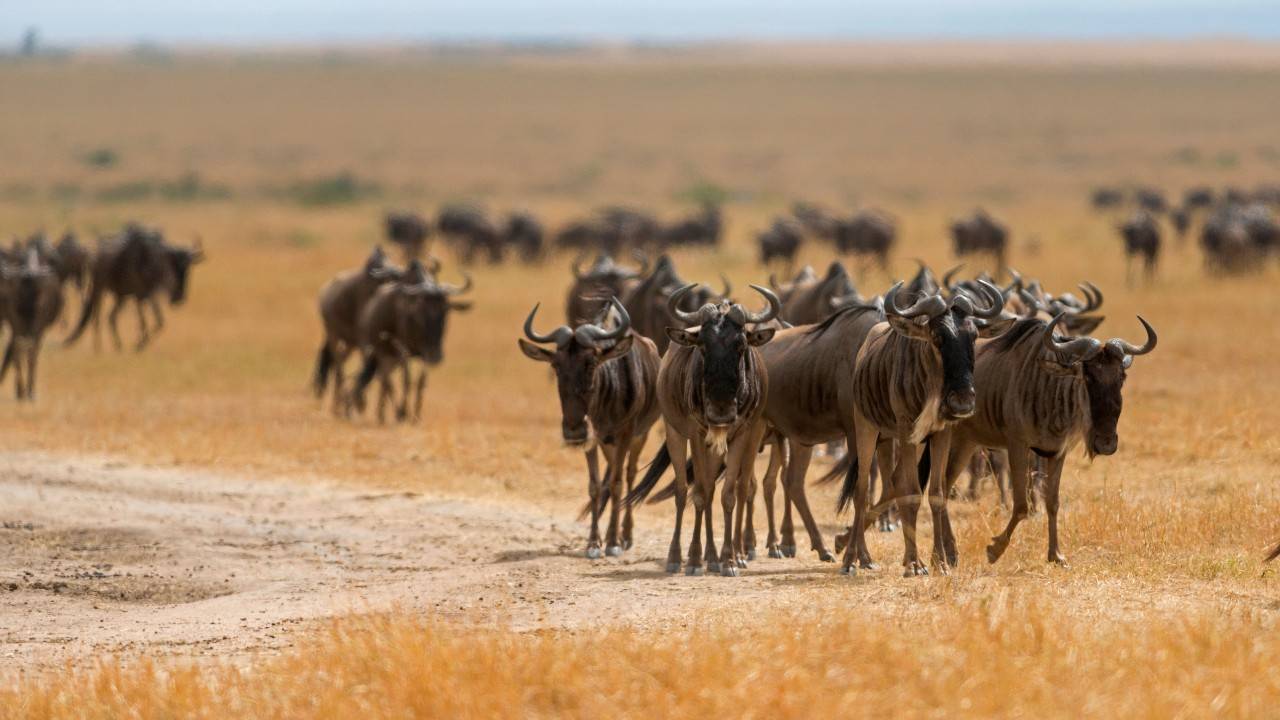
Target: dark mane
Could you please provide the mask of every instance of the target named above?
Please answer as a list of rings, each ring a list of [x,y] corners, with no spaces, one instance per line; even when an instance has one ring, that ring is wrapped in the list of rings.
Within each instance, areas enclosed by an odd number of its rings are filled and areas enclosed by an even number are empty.
[[[1020,319],[1008,330],[991,341],[988,347],[997,352],[1004,352],[1010,350],[1019,342],[1033,332],[1046,327],[1048,322],[1036,318]]]
[[[859,305],[855,304],[837,310],[820,323],[814,326],[805,334],[814,337],[819,337],[831,327],[840,319],[844,317],[851,317],[867,311],[880,313],[879,307],[872,305]]]

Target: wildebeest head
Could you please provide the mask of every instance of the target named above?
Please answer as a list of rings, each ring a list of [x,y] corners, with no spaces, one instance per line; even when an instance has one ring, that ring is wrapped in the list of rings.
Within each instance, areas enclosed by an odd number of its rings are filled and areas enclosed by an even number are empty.
[[[401,286],[396,305],[397,316],[407,329],[406,335],[411,338],[415,349],[429,365],[439,364],[443,358],[443,340],[450,311],[465,312],[471,308],[471,302],[453,299],[458,295],[468,292],[472,285],[471,277],[464,274],[464,285],[457,286],[428,279],[420,283]]]
[[[975,299],[966,293],[959,293],[948,300],[938,292],[921,297],[908,307],[902,308],[897,302],[902,283],[897,284],[885,295],[884,304],[887,319],[893,330],[908,338],[929,343],[937,350],[943,370],[942,404],[941,409],[947,419],[961,419],[973,414],[977,402],[973,379],[974,348],[976,337],[999,334],[1016,318],[1002,317],[1003,299],[1000,290],[990,283],[979,280],[983,306],[975,306]]]
[[[1118,337],[1104,342],[1087,337],[1061,339],[1054,337],[1054,330],[1068,315],[1060,312],[1047,326],[1043,336],[1043,345],[1049,356],[1042,363],[1043,367],[1053,373],[1082,377],[1087,391],[1089,407],[1089,429],[1085,444],[1090,455],[1110,455],[1116,452],[1118,445],[1117,425],[1122,409],[1122,387],[1134,356],[1150,353],[1157,345],[1157,335],[1151,325],[1139,315],[1138,319],[1148,334],[1144,345],[1136,346]]]
[[[687,329],[667,327],[666,332],[672,342],[697,349],[702,359],[702,375],[698,382],[706,421],[713,427],[727,427],[736,422],[738,413],[737,399],[743,380],[743,373],[749,348],[770,342],[776,331],[773,327],[750,330],[746,326],[768,322],[776,317],[781,309],[781,302],[772,291],[756,285],[749,286],[766,299],[769,308],[759,312],[746,311],[741,305],[724,300],[716,304],[708,303],[695,312],[684,312],[679,306],[683,297],[696,286],[690,283],[672,294],[668,302],[668,310],[672,317],[688,328],[698,328],[697,333]]]
[[[524,324],[525,338],[518,339],[518,344],[526,356],[534,360],[551,364],[556,377],[562,413],[562,435],[565,442],[573,447],[589,442],[590,431],[586,418],[596,391],[596,370],[602,364],[630,352],[634,338],[629,334],[631,319],[622,305],[614,296],[595,322],[581,324],[574,329],[564,324],[547,334],[538,334],[533,327],[533,321],[539,306],[535,304]],[[618,320],[612,330],[603,327],[611,309],[617,312]],[[553,351],[534,343],[547,343],[556,345]]]
[[[179,305],[183,303],[185,299],[190,267],[204,260],[205,256],[203,252],[201,239],[197,238],[192,247],[188,248],[169,246],[164,246],[171,272],[170,299],[172,304]]]

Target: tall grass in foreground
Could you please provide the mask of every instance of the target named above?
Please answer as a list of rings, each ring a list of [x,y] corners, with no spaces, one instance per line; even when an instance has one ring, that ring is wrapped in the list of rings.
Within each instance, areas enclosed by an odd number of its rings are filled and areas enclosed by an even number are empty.
[[[655,633],[631,628],[587,632],[532,634],[462,628],[398,614],[340,620],[289,654],[243,669],[227,665],[163,670],[148,662],[129,665],[107,660],[93,670],[46,676],[0,694],[0,715],[16,718],[199,718],[612,717],[752,717],[915,716],[1126,717],[1267,716],[1280,700],[1280,676],[1270,671],[1280,660],[1280,641],[1270,624],[1251,614],[1189,615],[1178,621],[1151,624],[1067,619],[1038,603],[1001,593],[922,619],[869,622],[856,608],[836,609],[823,618],[774,612],[758,617],[729,616],[713,626]]]

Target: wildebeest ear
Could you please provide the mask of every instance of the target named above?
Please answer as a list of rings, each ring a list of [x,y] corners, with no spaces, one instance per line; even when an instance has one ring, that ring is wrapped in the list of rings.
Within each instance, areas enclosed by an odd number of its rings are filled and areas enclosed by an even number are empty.
[[[776,328],[765,328],[752,331],[746,332],[746,340],[750,346],[760,346],[769,342],[774,336],[776,332]]]
[[[600,361],[602,362],[614,359],[626,354],[631,350],[633,343],[633,336],[628,335],[621,338],[609,349],[600,353]]]
[[[1073,377],[1079,374],[1080,364],[1074,364],[1065,366],[1051,359],[1043,358],[1039,360],[1042,369],[1051,375],[1069,377]]]
[[[451,300],[448,304],[449,309],[456,312],[468,312],[472,307],[472,303],[469,301],[455,301]]]
[[[1015,316],[1005,316],[1001,316],[986,322],[978,327],[978,335],[982,338],[989,338],[999,336],[1008,330],[1019,318]]]
[[[526,356],[535,361],[550,362],[554,356],[553,352],[518,337],[518,343],[521,349]]]
[[[1069,333],[1075,336],[1082,336],[1091,334],[1105,320],[1105,316],[1076,316],[1068,319],[1066,323]]]
[[[686,330],[670,327],[666,327],[665,331],[669,339],[673,342],[680,345],[692,347],[697,345],[697,335]]]
[[[893,315],[889,315],[887,319],[893,329],[899,333],[909,338],[920,340],[928,340],[930,337],[930,332],[927,325],[921,325],[914,321],[914,319]]]

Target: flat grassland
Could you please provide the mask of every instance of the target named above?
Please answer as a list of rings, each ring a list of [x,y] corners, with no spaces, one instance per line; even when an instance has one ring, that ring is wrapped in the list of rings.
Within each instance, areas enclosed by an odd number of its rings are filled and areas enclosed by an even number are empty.
[[[1273,265],[1239,279],[1206,276],[1193,240],[1167,243],[1158,280],[1129,288],[1112,215],[1091,211],[1086,194],[1094,184],[1251,186],[1280,177],[1280,67],[1237,66],[939,64],[879,65],[831,60],[737,63],[694,57],[640,61],[388,54],[115,57],[0,65],[0,233],[112,230],[131,217],[161,226],[178,242],[202,236],[210,260],[195,269],[188,304],[170,311],[163,335],[144,353],[93,352],[91,336],[64,350],[57,329],[42,358],[36,405],[0,401],[0,451],[72,458],[105,456],[166,469],[410,492],[571,520],[585,495],[581,456],[560,447],[555,389],[546,371],[516,351],[520,320],[540,300],[546,325],[560,320],[570,257],[557,255],[540,267],[475,267],[475,310],[450,322],[444,365],[431,373],[422,426],[337,421],[309,395],[308,380],[320,337],[314,297],[334,272],[357,265],[380,238],[381,210],[398,205],[432,212],[446,200],[479,198],[495,210],[526,206],[554,226],[605,202],[645,205],[673,218],[707,195],[727,196],[727,240],[719,252],[676,252],[682,275],[711,282],[723,270],[739,289],[768,275],[756,264],[753,235],[795,199],[885,207],[901,220],[893,276],[914,272],[913,256],[949,266],[946,222],[980,204],[1013,228],[1012,265],[1059,291],[1089,278],[1107,293],[1101,336],[1140,339],[1139,312],[1160,330],[1160,349],[1136,361],[1126,386],[1120,453],[1107,459],[1071,458],[1064,476],[1064,541],[1070,569],[1046,566],[1043,518],[1028,521],[999,565],[986,565],[981,549],[1006,517],[992,496],[957,506],[961,565],[951,577],[905,580],[896,573],[900,536],[874,537],[873,551],[887,568],[850,581],[802,550],[799,560],[759,560],[740,578],[665,578],[598,562],[595,580],[641,596],[659,586],[686,595],[699,613],[618,612],[606,604],[584,610],[589,622],[515,622],[489,607],[482,621],[437,616],[404,597],[404,608],[305,625],[282,651],[189,663],[146,643],[73,659],[65,673],[10,666],[0,716],[31,717],[644,715],[808,716],[835,712],[967,715],[1252,716],[1267,714],[1279,699],[1276,575],[1259,560],[1280,528],[1278,368],[1280,273]],[[638,567],[658,571],[669,511],[647,507],[638,514]],[[485,534],[488,557],[528,549],[528,537]],[[839,527],[827,489],[815,489],[817,513],[828,535]],[[59,602],[56,591],[27,585],[12,591],[32,602]],[[825,266],[831,250],[811,243],[804,260]],[[879,293],[893,278],[871,272],[863,289]],[[0,510],[6,533],[23,532],[24,519]],[[752,589],[749,603],[734,601],[735,586]],[[132,310],[122,323],[127,344],[134,335]],[[446,279],[459,270],[445,249]]]

